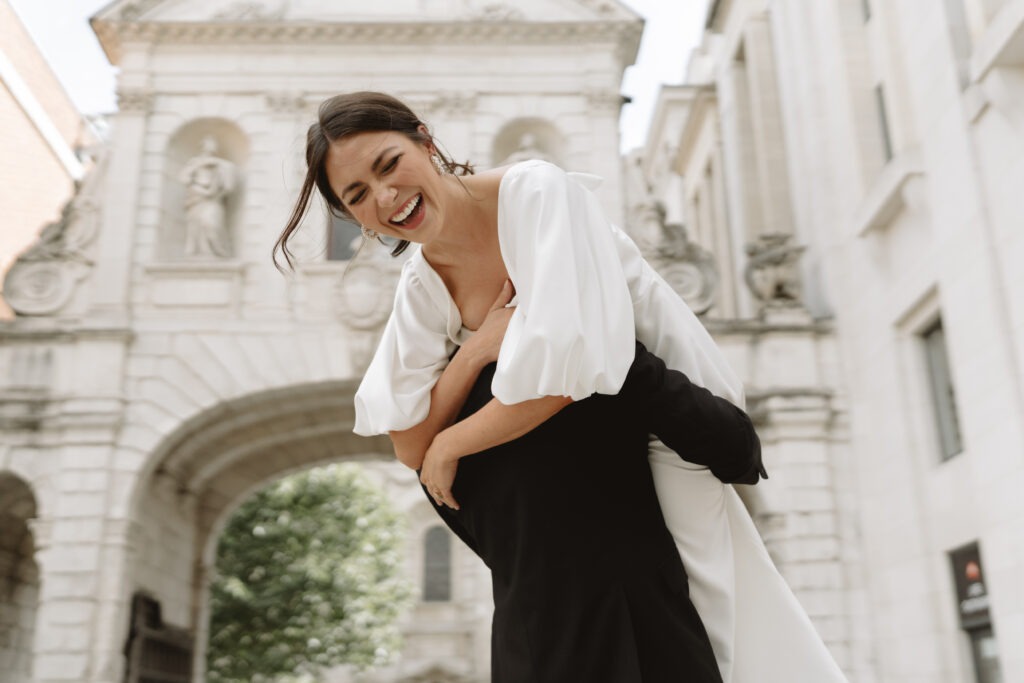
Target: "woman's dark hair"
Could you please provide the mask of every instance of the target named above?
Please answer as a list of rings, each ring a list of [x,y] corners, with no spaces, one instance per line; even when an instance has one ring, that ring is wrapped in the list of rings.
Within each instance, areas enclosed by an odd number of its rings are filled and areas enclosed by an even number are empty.
[[[352,135],[369,132],[393,131],[402,133],[416,143],[433,145],[446,172],[458,175],[473,174],[473,169],[468,163],[457,163],[439,149],[431,135],[420,128],[426,126],[408,106],[392,96],[382,93],[365,91],[338,95],[325,100],[319,107],[317,121],[311,125],[307,133],[306,150],[307,172],[297,200],[287,224],[274,245],[272,258],[279,269],[278,253],[282,254],[289,268],[294,268],[293,256],[288,247],[288,242],[299,226],[309,206],[315,186],[333,215],[352,220],[351,216],[330,186],[326,171],[326,160],[331,143]],[[400,240],[391,252],[394,257],[400,254],[409,246],[408,240]]]

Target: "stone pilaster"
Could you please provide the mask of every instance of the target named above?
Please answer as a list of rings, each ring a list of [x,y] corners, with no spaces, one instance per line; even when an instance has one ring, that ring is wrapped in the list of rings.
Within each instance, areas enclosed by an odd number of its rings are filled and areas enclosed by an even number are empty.
[[[793,221],[784,134],[780,105],[780,95],[772,42],[771,26],[767,15],[761,15],[747,22],[744,33],[744,47],[746,58],[746,71],[752,135],[756,162],[754,169],[761,213],[761,222],[758,228],[760,234],[792,233]]]
[[[106,186],[101,196],[105,208],[99,237],[98,266],[93,277],[93,306],[97,314],[108,320],[120,320],[125,317],[130,298],[128,293],[137,213],[138,189],[142,167],[144,134],[154,95],[146,88],[122,88],[118,94],[120,110],[115,119],[117,134],[111,142],[110,155]]]

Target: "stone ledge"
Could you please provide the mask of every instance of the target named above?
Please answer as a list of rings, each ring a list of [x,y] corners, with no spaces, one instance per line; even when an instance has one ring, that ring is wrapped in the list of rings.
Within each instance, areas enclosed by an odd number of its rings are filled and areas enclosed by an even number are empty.
[[[701,323],[713,336],[744,335],[759,336],[781,332],[788,333],[804,333],[818,336],[834,334],[834,327],[831,318],[817,318],[805,323],[782,323],[757,319],[726,319],[702,318]]]
[[[857,237],[862,237],[889,224],[895,217],[909,205],[907,190],[914,180],[925,176],[919,149],[911,149],[892,159],[879,175],[863,199],[854,216],[853,223],[853,232]]]
[[[275,43],[308,44],[383,44],[448,45],[459,42],[484,45],[497,44],[537,44],[554,43],[615,42],[625,55],[638,49],[643,27],[642,21],[531,22],[527,21],[487,22],[462,21],[458,22],[373,23],[369,22],[327,23],[286,22],[273,23],[253,22],[146,22],[134,23],[100,20],[91,23],[107,56],[114,65],[120,63],[123,45],[130,43],[212,43],[259,44]]]
[[[143,270],[149,278],[149,303],[156,308],[176,307],[189,308],[215,308],[234,307],[239,303],[242,281],[247,264],[239,261],[189,261],[146,264]]]
[[[134,337],[134,332],[121,324],[106,326],[80,319],[62,318],[16,318],[12,320],[0,322],[0,345],[12,342],[28,342],[53,341],[72,342],[82,340],[98,340],[103,339],[130,342]]]
[[[976,83],[985,77],[995,67],[1019,67],[1024,65],[1024,0],[1010,0],[995,16],[978,42],[970,63],[970,80]]]

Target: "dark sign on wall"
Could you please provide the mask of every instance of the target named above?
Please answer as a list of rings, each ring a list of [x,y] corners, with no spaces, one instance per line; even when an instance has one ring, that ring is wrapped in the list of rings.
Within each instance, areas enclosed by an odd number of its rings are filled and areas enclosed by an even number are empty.
[[[962,628],[969,630],[988,626],[991,622],[989,606],[989,597],[986,589],[978,545],[974,543],[950,553],[952,563],[958,602],[958,610]]]

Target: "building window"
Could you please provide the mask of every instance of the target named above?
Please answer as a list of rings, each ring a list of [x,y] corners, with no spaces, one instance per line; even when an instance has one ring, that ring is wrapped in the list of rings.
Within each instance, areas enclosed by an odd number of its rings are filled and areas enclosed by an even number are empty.
[[[451,600],[451,537],[447,530],[440,526],[434,526],[427,531],[424,538],[424,577],[423,598],[424,602],[443,602]]]
[[[360,227],[354,222],[348,219],[342,218],[330,213],[328,218],[327,261],[346,261],[351,259],[357,251],[361,237]]]
[[[992,625],[990,614],[990,600],[987,591],[978,543],[972,543],[950,552],[960,625],[970,640],[972,656],[977,683],[1002,683],[1003,679],[1000,666],[998,644]]]
[[[889,119],[883,86],[879,84],[875,86],[875,96],[879,121],[879,126],[884,156],[886,162],[890,161],[893,157],[893,152],[890,131]]]
[[[948,361],[948,355],[941,318],[921,333],[925,353],[937,431],[944,461],[963,451],[956,407],[955,391]]]

